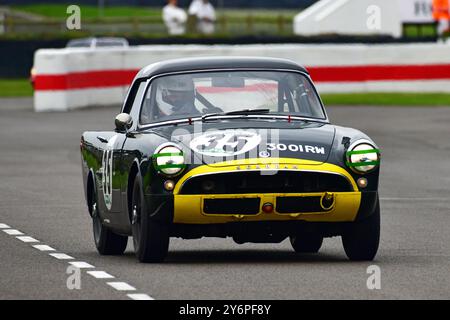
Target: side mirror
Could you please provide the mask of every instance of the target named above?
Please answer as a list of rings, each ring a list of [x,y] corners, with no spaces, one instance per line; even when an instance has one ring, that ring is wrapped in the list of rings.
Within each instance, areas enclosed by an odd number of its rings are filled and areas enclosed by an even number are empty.
[[[132,117],[129,114],[125,113],[121,113],[116,116],[115,121],[116,130],[119,131],[126,131],[131,128],[131,127],[133,123]]]

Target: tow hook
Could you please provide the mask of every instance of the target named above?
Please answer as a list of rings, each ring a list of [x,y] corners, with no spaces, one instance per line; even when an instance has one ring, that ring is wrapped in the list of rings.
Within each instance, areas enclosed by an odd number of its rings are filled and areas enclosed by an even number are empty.
[[[330,210],[333,206],[335,201],[335,197],[334,193],[330,192],[325,192],[321,200],[321,207],[325,210]]]

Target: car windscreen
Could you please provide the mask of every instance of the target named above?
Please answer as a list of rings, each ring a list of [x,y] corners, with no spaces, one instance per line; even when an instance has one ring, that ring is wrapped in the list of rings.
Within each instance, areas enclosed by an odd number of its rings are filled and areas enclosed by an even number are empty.
[[[161,76],[152,81],[146,93],[141,107],[140,124],[148,124],[163,121],[195,117],[199,117],[206,114],[231,112],[246,109],[270,109],[264,114],[287,115],[320,119],[324,119],[325,115],[317,94],[308,78],[301,73],[285,71],[223,71],[219,72],[203,72]]]

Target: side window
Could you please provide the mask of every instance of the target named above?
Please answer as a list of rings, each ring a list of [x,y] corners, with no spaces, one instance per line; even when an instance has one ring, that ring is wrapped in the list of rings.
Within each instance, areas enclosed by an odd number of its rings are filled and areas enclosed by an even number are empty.
[[[296,81],[295,86],[291,89],[295,107],[295,112],[298,112],[305,116],[310,116],[319,118],[323,118],[323,115],[320,102],[317,95],[310,82],[307,78],[301,77]]]
[[[130,114],[131,110],[137,106],[139,106],[136,108],[139,108],[140,101],[139,100],[141,99],[136,99],[136,97],[142,96],[144,89],[145,91],[146,81],[144,80],[140,81],[138,81],[133,84],[129,91],[126,102],[125,103],[122,112]]]
[[[313,117],[322,118],[324,117],[324,115],[321,108],[321,104],[319,99],[313,87],[311,82],[305,78],[303,80],[305,89],[305,93],[307,97],[308,102],[307,102],[310,109],[310,113]]]
[[[151,122],[152,118],[152,98],[151,100],[152,92],[152,84],[150,84],[147,89],[144,96],[143,96],[139,119],[139,123],[142,124],[147,124]]]

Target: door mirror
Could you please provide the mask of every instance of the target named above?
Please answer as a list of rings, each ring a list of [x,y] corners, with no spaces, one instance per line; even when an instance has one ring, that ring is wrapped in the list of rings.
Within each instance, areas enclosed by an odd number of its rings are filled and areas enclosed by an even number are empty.
[[[116,130],[119,131],[126,131],[131,128],[131,127],[133,123],[132,117],[129,114],[125,113],[121,113],[116,116],[115,121]]]

